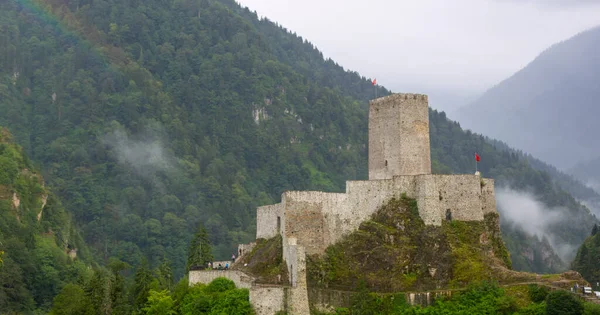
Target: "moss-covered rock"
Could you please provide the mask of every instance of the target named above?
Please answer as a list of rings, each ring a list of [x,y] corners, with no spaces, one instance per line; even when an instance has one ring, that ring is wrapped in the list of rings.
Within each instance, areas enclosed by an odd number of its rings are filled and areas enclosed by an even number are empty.
[[[379,209],[370,220],[363,222],[357,231],[348,235],[341,241],[329,247],[324,255],[308,257],[308,279],[311,286],[353,290],[364,280],[370,291],[389,292],[463,287],[472,282],[484,280],[494,280],[499,270],[509,271],[510,265],[510,257],[501,239],[498,214],[487,214],[484,221],[444,221],[441,227],[426,226],[419,216],[416,201],[404,196],[400,199],[393,199]]]
[[[258,283],[277,284],[287,284],[288,280],[288,274],[287,267],[283,259],[282,237],[279,235],[270,239],[258,239],[256,244],[251,252],[241,257],[236,263],[233,269],[239,269],[256,278]]]

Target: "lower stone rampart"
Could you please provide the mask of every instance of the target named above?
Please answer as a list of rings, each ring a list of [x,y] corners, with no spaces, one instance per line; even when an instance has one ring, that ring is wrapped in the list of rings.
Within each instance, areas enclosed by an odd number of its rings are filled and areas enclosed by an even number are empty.
[[[261,286],[257,285],[252,287],[249,292],[249,299],[254,308],[256,315],[273,315],[280,311],[285,311],[285,301],[287,288],[280,286]]]
[[[308,293],[311,308],[321,312],[331,312],[335,310],[335,308],[349,308],[351,305],[351,300],[354,295],[358,294],[358,292],[318,288],[309,288]],[[415,306],[420,306],[425,307],[433,305],[436,300],[443,297],[450,297],[454,294],[462,291],[462,289],[456,290],[445,290],[421,292],[402,292],[397,294],[403,294],[408,305]],[[388,293],[380,293],[382,296]]]
[[[220,277],[223,277],[232,280],[235,284],[237,288],[245,288],[249,289],[252,287],[255,280],[254,278],[240,271],[234,270],[191,270],[189,273],[189,277],[188,281],[190,286],[198,283],[202,283],[207,284]]]

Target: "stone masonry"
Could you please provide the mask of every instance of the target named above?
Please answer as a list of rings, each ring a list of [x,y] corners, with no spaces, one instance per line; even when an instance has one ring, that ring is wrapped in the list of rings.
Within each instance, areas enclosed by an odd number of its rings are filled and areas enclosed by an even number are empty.
[[[286,298],[288,314],[309,314],[306,274],[306,255],[322,255],[327,247],[337,242],[344,236],[354,231],[381,206],[394,197],[398,198],[403,194],[416,199],[420,215],[425,224],[440,226],[444,220],[481,221],[486,213],[496,211],[493,179],[482,179],[479,175],[432,175],[431,168],[428,110],[428,99],[426,95],[412,94],[395,94],[371,101],[369,113],[369,180],[346,182],[346,193],[330,193],[315,191],[287,191],[282,194],[281,203],[257,208],[257,238],[270,238],[280,234],[283,241],[283,258],[287,264],[291,287]]]
[[[395,94],[374,100],[370,103],[369,118],[369,146],[368,159],[370,180],[385,179],[390,179],[397,175],[410,175],[431,174],[428,104],[426,95],[412,94]]]

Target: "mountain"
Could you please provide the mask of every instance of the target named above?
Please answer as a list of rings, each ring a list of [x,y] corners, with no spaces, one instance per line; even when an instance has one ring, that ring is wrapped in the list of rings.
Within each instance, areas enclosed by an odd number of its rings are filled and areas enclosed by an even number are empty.
[[[216,259],[229,259],[237,244],[254,240],[255,207],[277,202],[284,190],[344,191],[345,180],[367,178],[367,124],[368,102],[375,95],[370,80],[346,70],[321,54],[311,43],[230,0],[125,0],[38,0],[9,0],[0,3],[0,124],[9,128],[78,225],[95,261],[105,265],[113,257],[137,268],[147,260],[151,269],[169,260],[177,279],[184,275],[188,244],[200,221],[207,227]],[[496,179],[498,187],[527,190],[539,205],[539,214],[557,213],[563,222],[545,221],[534,234],[517,215],[501,227],[517,269],[542,272],[557,269],[556,255],[544,251],[540,260],[533,248],[546,241],[556,247],[544,249],[576,248],[587,236],[596,218],[553,180],[547,172],[535,170],[527,160],[488,143],[483,136],[463,131],[458,124],[447,119],[443,112],[430,111],[432,162],[435,173],[470,173],[474,171],[473,151],[481,153],[481,174]],[[564,258],[575,256],[573,249],[564,251]],[[378,95],[386,95],[390,92],[379,86]],[[514,207],[500,208],[501,217]],[[529,236],[517,237],[518,230]]]
[[[591,234],[579,248],[575,259],[570,267],[579,272],[585,279],[591,283],[595,290],[598,290],[600,279],[600,268],[597,263],[600,258],[600,236],[598,233],[598,227],[596,224],[591,231]]]
[[[525,67],[507,79],[490,89],[474,102],[458,110],[455,118],[465,127],[493,138],[501,139],[512,146],[527,152],[564,170],[573,166],[579,162],[589,160],[600,156],[600,144],[598,137],[597,117],[600,113],[597,101],[600,97],[600,56],[597,52],[600,48],[600,27],[596,27],[550,47]]]
[[[600,191],[600,157],[598,157],[593,159],[582,161],[578,163],[574,166],[567,171],[585,183],[590,187],[596,191]]]
[[[0,306],[3,313],[13,311],[21,313],[28,313],[38,308],[47,308],[64,284],[86,277],[90,255],[71,217],[56,197],[45,185],[43,179],[20,147],[13,143],[11,134],[5,129],[0,127]]]

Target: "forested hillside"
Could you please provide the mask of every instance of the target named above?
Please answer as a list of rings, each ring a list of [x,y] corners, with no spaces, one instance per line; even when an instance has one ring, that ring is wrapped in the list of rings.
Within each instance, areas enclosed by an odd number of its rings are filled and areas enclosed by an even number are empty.
[[[44,181],[20,147],[11,142],[11,136],[6,129],[0,127],[0,309],[2,313],[10,311],[28,312],[38,307],[47,307],[65,284],[85,278],[88,266],[84,262],[89,260],[89,253],[70,217],[56,197],[44,186]]]
[[[0,2],[0,125],[7,125],[35,163],[39,164],[50,185],[81,228],[96,260],[106,264],[111,256],[137,267],[146,257],[153,268],[170,259],[177,279],[183,274],[189,241],[199,222],[203,222],[212,240],[216,259],[229,257],[238,243],[254,239],[255,206],[278,202],[281,192],[289,189],[343,191],[345,180],[367,178],[367,102],[375,93],[370,81],[327,60],[310,43],[267,20],[259,20],[256,15],[228,0],[138,0],[11,0]],[[526,160],[488,145],[483,137],[465,132],[442,113],[431,112],[432,162],[435,172],[473,173],[474,169],[473,152],[480,152],[482,173],[516,189],[529,189],[549,207],[563,207],[570,224],[557,225],[553,232],[560,241],[578,245],[586,237],[596,218],[553,182],[548,174],[532,169]],[[537,271],[550,270],[527,251],[533,246],[517,237],[518,227],[506,224],[503,230],[511,251],[515,267]],[[379,88],[378,96],[390,92]]]
[[[595,290],[599,290],[600,276],[600,266],[597,264],[600,259],[600,237],[598,225],[594,225],[589,236],[579,248],[577,252],[577,255],[571,266],[572,269],[578,271],[585,279],[591,283]]]

